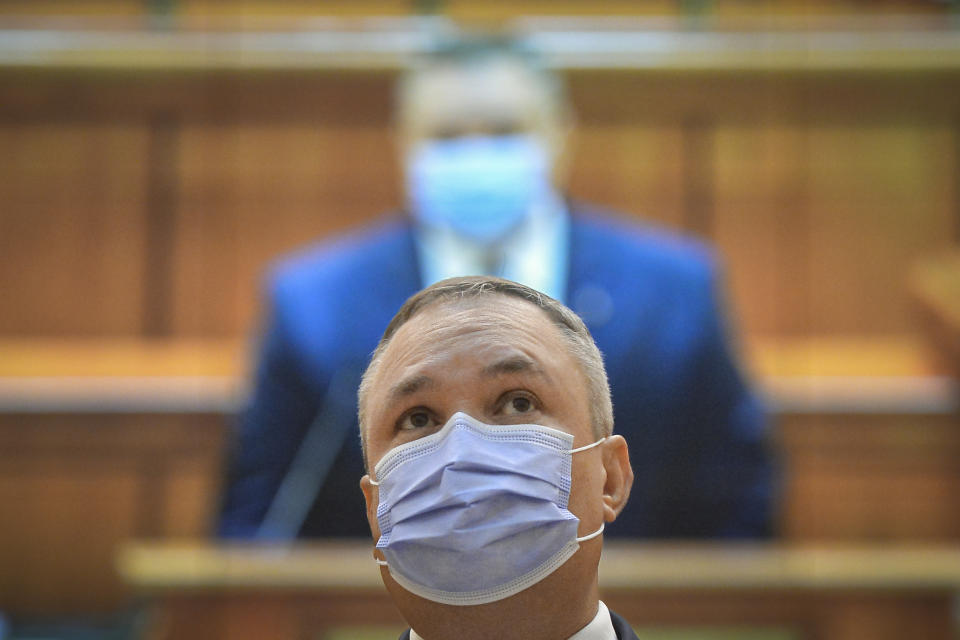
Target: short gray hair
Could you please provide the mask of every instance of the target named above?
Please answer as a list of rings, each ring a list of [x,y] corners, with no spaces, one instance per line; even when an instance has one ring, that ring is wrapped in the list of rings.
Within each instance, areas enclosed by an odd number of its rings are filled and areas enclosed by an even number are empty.
[[[560,331],[566,341],[569,353],[579,365],[587,382],[592,428],[596,439],[610,435],[613,428],[613,411],[608,381],[602,356],[585,324],[574,312],[558,301],[527,286],[501,278],[485,276],[467,276],[447,279],[425,288],[408,299],[392,319],[385,331],[362,378],[358,393],[358,414],[361,441],[366,461],[366,403],[369,387],[387,347],[398,329],[424,309],[438,303],[496,295],[505,295],[523,299],[540,308]]]

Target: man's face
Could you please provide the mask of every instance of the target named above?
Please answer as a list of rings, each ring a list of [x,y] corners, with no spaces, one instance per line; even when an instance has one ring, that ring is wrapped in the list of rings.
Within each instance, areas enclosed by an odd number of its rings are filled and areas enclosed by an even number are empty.
[[[464,65],[445,64],[424,70],[411,79],[403,100],[400,122],[401,145],[407,152],[426,141],[451,139],[468,136],[529,135],[537,139],[547,151],[552,164],[556,167],[564,149],[567,125],[564,106],[556,103],[543,79],[518,61],[505,56],[491,58]]]
[[[437,303],[420,312],[398,330],[383,354],[366,397],[366,449],[371,470],[390,449],[438,431],[459,410],[487,424],[540,424],[573,434],[575,448],[594,442],[586,381],[558,329],[538,307],[517,297],[495,296]],[[594,532],[604,520],[602,496],[604,477],[599,448],[574,456],[569,509],[582,520],[578,536]],[[368,517],[375,539],[381,535],[376,520],[377,490],[362,483],[368,504]]]

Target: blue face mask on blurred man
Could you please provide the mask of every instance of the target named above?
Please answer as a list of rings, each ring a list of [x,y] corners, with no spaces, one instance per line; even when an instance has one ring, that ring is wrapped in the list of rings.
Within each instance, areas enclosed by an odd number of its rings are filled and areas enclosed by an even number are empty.
[[[473,136],[444,140],[432,140],[418,145],[411,153],[407,163],[407,187],[415,220],[429,227],[447,228],[467,238],[483,243],[490,243],[499,240],[523,222],[535,204],[545,198],[551,191],[550,163],[547,149],[536,137],[529,135],[506,135],[502,136]]]

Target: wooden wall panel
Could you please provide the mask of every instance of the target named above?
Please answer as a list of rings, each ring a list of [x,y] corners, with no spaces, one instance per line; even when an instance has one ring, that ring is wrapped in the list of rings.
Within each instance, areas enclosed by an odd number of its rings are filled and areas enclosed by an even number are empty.
[[[940,542],[960,539],[960,512],[955,508],[960,494],[960,438],[955,415],[836,415],[782,416],[778,425],[779,448],[784,462],[785,483],[782,500],[782,536],[791,541],[841,541]]]
[[[128,595],[114,569],[114,556],[124,539],[170,536],[200,537],[209,535],[220,479],[226,420],[221,416],[172,414],[142,415],[116,414],[91,415],[50,414],[0,415],[0,610],[19,615],[114,611]]]
[[[135,532],[138,493],[137,470],[130,464],[104,464],[88,455],[75,455],[73,459],[63,456],[41,459],[26,457],[17,460],[3,459],[3,469],[0,473],[0,519],[3,523],[3,583],[0,587],[0,602],[7,611],[43,611],[56,601],[60,610],[86,610],[119,598],[119,586],[112,578],[109,568],[119,535]]]
[[[683,228],[683,188],[684,184],[683,135],[681,128],[675,125],[652,126],[634,122],[608,122],[584,121],[571,139],[571,173],[569,179],[569,191],[574,198],[614,209],[660,225],[676,229]]]
[[[809,334],[877,334],[909,331],[915,324],[906,289],[906,273],[919,257],[940,253],[957,242],[956,182],[958,175],[953,128],[938,123],[910,122],[861,125],[854,121],[849,124],[811,127],[807,135],[805,170],[808,259],[806,279],[809,285]]]
[[[18,15],[37,16],[64,15],[69,16],[135,16],[147,13],[147,0],[4,0],[0,5],[0,16],[14,16]]]
[[[327,126],[315,122],[273,123],[243,122],[229,125],[189,124],[182,129],[179,160],[180,204],[175,233],[174,286],[171,331],[177,335],[236,335],[250,328],[257,311],[257,291],[267,264],[285,252],[362,224],[394,208],[401,202],[394,147],[389,133],[384,126],[345,125]]]
[[[805,131],[801,125],[760,124],[753,126],[719,126],[713,135],[715,199],[712,224],[712,236],[727,266],[726,271],[733,308],[744,333],[752,335],[793,335],[805,333],[808,326],[806,263],[808,256],[804,233],[806,205],[802,184],[805,158]]]
[[[0,290],[4,301],[0,321],[0,333],[7,335],[90,335],[135,334],[141,331],[144,276],[145,210],[148,163],[148,132],[137,124],[110,124],[100,121],[30,121],[0,123],[0,246],[4,268],[0,268]]]
[[[167,462],[163,475],[163,481],[160,519],[162,529],[154,534],[158,537],[181,538],[197,537],[199,532],[211,532],[215,530],[216,520],[216,512],[215,508],[218,503],[220,490],[220,479],[215,466],[211,466],[210,461],[218,459],[221,454],[217,447],[213,447],[202,456],[194,456],[185,460],[175,459]]]
[[[919,2],[908,0],[873,0],[869,2],[831,2],[827,0],[727,0],[723,2],[687,5],[676,0],[650,0],[640,3],[624,0],[446,0],[435,4],[438,11],[460,20],[486,23],[531,15],[586,16],[620,15],[631,16],[702,14],[726,16],[840,15],[855,13],[943,13],[947,9],[934,2]],[[408,0],[198,0],[178,0],[178,11],[187,15],[278,15],[308,16],[317,14],[330,15],[358,15],[365,16],[414,14],[421,8]]]
[[[713,223],[716,241],[729,262],[733,294],[748,333],[759,335],[874,335],[911,333],[916,325],[905,286],[910,265],[923,255],[940,253],[956,242],[955,163],[952,129],[936,123],[812,124],[718,127],[715,139],[717,185]]]
[[[415,13],[415,7],[407,0],[231,0],[227,2],[220,0],[178,0],[176,10],[178,14],[187,17],[218,17],[222,16],[252,18],[267,16],[313,17],[317,16],[356,17],[383,16],[403,16]]]

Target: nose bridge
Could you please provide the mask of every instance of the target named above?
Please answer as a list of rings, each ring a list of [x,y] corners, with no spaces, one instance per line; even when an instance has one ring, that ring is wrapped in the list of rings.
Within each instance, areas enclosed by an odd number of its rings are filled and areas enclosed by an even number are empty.
[[[483,398],[477,394],[464,393],[458,395],[456,400],[451,403],[446,419],[451,420],[456,414],[461,413],[466,415],[474,421],[482,423],[491,423],[491,416],[487,415],[487,409]],[[468,383],[463,386],[469,389],[470,385]]]
[[[481,380],[468,369],[464,367],[455,367],[455,373],[445,381],[445,404],[442,417],[445,422],[450,420],[457,413],[462,413],[479,422],[488,422],[491,416],[487,415],[489,398],[485,395]]]

